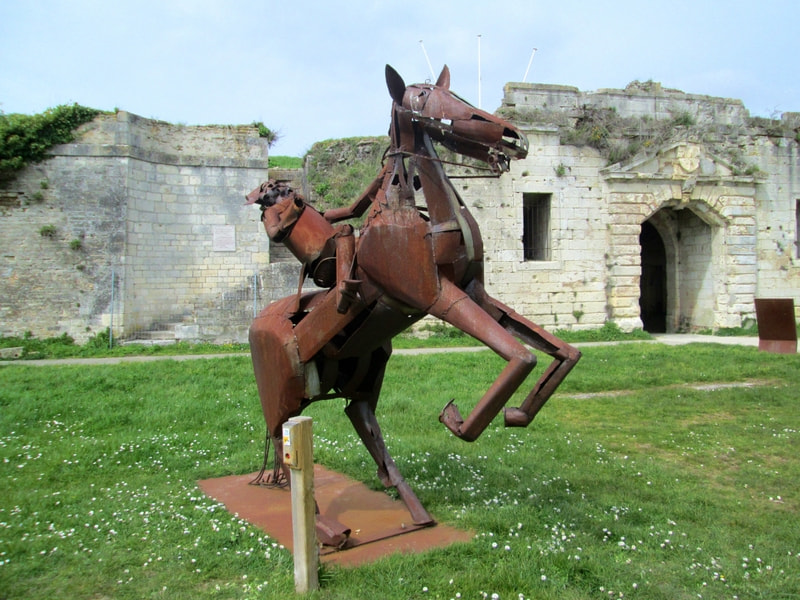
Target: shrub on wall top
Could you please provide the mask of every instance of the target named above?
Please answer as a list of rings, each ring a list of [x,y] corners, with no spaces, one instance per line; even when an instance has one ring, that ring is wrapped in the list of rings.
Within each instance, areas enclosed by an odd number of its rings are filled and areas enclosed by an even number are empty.
[[[46,158],[47,152],[52,146],[71,142],[74,138],[74,131],[82,124],[92,120],[101,111],[76,104],[61,105],[38,114],[28,115],[13,113],[8,115],[0,113],[0,179],[12,177],[15,172],[32,162],[38,162]]]

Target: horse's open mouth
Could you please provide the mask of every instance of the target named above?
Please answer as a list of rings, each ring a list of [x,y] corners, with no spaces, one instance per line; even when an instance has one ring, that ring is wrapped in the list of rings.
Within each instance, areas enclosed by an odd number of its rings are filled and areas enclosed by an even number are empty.
[[[434,138],[452,148],[453,144],[474,147],[481,145],[488,150],[492,149],[505,155],[508,160],[526,158],[528,151],[528,141],[525,135],[514,128],[473,116],[473,119],[456,121],[429,119],[425,119],[429,127],[429,131]]]
[[[513,129],[505,128],[503,133],[502,142],[502,151],[510,157],[508,158],[520,159],[525,158],[528,153],[528,141],[525,135]]]

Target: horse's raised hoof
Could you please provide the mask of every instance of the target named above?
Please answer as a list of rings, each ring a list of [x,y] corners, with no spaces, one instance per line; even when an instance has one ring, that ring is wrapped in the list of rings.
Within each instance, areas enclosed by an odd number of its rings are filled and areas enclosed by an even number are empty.
[[[452,433],[458,437],[461,437],[461,427],[464,421],[460,414],[460,412],[453,400],[450,400],[441,411],[439,419]]]
[[[506,427],[527,427],[530,423],[532,419],[523,411],[518,408],[513,408],[509,407],[504,409],[504,422]]]

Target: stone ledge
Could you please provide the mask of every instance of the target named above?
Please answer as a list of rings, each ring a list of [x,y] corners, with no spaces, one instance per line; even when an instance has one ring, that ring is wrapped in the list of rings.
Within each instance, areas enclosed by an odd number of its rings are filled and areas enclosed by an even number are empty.
[[[0,359],[16,359],[21,358],[24,351],[24,347],[11,347],[0,349]]]
[[[267,169],[268,159],[261,159],[205,156],[181,155],[152,150],[146,150],[139,147],[123,144],[89,144],[73,143],[54,147],[50,153],[51,157],[67,156],[72,157],[101,158],[115,158],[120,157],[131,158],[154,164],[161,165],[199,167],[232,167],[250,169]]]

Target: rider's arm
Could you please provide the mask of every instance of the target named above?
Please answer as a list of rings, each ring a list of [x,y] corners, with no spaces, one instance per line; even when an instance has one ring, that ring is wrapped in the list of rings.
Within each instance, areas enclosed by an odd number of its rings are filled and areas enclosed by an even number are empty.
[[[323,215],[328,222],[334,223],[356,217],[360,217],[370,206],[382,184],[386,170],[386,165],[369,186],[353,204],[348,207],[335,208],[326,210]]]

